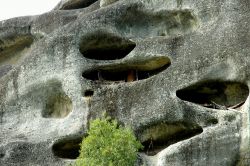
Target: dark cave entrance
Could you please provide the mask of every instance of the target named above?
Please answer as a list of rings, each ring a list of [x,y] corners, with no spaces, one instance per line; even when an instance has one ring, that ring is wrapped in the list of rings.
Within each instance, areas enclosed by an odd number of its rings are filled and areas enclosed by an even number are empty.
[[[183,89],[177,91],[176,94],[180,99],[194,103],[201,105],[205,107],[216,109],[224,109],[231,108],[236,109],[243,105],[247,98],[249,94],[249,91],[248,86],[242,83],[236,82],[211,81],[206,81],[208,82],[204,82],[198,83]]]
[[[107,33],[103,32],[97,32],[94,34],[92,34],[82,39],[82,42],[80,43],[80,47],[79,49],[83,56],[89,59],[102,60],[112,60],[121,59],[125,57],[127,55],[136,47],[135,43],[127,39]]]
[[[105,83],[110,83],[115,82],[113,83],[126,82],[130,82],[137,81],[141,80],[146,79],[159,73],[163,71],[169,67],[170,65],[171,64],[167,64],[159,68],[152,70],[136,70],[132,69],[116,70],[96,70],[84,72],[82,75],[84,78],[89,80],[102,82]]]
[[[144,147],[144,149],[140,151],[150,156],[156,155],[159,152],[171,145],[186,139],[188,139],[202,133],[203,129],[199,126],[194,124],[189,124],[179,123],[173,124],[159,123],[161,124],[153,125],[143,130],[140,137],[142,144]]]
[[[52,146],[52,150],[54,155],[60,158],[69,159],[76,159],[79,155],[80,148],[80,144],[82,140],[82,138],[74,138],[76,139],[64,140],[60,141],[56,143]]]

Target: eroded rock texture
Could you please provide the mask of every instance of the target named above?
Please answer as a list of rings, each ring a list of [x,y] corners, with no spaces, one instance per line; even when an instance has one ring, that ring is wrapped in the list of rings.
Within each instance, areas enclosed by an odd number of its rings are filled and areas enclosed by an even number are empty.
[[[226,166],[235,165],[250,165],[250,101],[249,97],[250,75],[250,0],[244,0],[120,0],[63,0],[52,11],[39,16],[16,18],[0,22],[0,138],[0,165],[67,165],[74,161],[78,154],[80,139],[86,134],[89,120],[101,116],[104,112],[116,119],[123,125],[128,125],[132,127],[136,135],[146,148],[140,152],[138,163],[153,166],[178,165],[176,166],[191,165]]]

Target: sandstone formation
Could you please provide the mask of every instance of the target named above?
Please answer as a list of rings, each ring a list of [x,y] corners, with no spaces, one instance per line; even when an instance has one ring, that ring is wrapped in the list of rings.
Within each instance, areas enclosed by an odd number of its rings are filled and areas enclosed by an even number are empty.
[[[48,165],[55,166],[70,165],[78,155],[80,140],[87,132],[89,120],[102,116],[103,112],[117,119],[121,125],[131,126],[138,138],[146,148],[139,153],[137,165],[160,166],[172,165],[177,166],[191,165],[218,166],[250,165],[250,101],[249,97],[250,77],[250,0],[245,0],[120,0],[63,0],[51,11],[41,15],[16,18],[0,21],[0,166],[40,166]]]

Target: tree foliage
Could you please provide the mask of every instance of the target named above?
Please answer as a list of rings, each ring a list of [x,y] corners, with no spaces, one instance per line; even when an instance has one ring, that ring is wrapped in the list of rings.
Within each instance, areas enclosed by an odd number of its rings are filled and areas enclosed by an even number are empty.
[[[81,144],[80,156],[78,158],[76,162],[76,166],[131,166],[135,163],[137,155],[138,150],[142,147],[141,143],[137,141],[131,129],[129,128],[118,126],[117,120],[111,120],[107,118],[102,119],[97,119],[90,122],[90,128],[88,132],[88,137],[84,138]]]

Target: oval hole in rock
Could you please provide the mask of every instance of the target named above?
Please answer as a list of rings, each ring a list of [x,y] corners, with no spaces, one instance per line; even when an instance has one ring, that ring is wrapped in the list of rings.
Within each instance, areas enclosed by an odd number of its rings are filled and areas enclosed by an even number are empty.
[[[187,124],[183,123],[178,123],[172,124],[162,123],[158,124],[147,127],[141,132],[137,133],[141,133],[139,137],[140,141],[141,141],[144,148],[141,152],[143,152],[150,156],[156,155],[156,154],[169,146],[169,145],[174,144],[183,140],[188,139],[203,132],[203,129],[199,126],[195,124]]]
[[[2,158],[6,155],[4,153],[0,153],[0,158]]]
[[[218,120],[216,119],[211,119],[207,121],[209,122],[208,123],[216,125],[214,124],[218,124]]]
[[[98,81],[102,83],[117,83],[130,82],[137,81],[149,78],[162,72],[167,69],[170,65],[171,64],[170,60],[167,60],[162,63],[157,64],[151,63],[147,63],[151,65],[145,65],[146,63],[143,65],[134,65],[130,67],[132,68],[121,66],[119,70],[116,66],[116,68],[107,70],[103,70],[97,69],[83,72],[82,76],[86,79],[94,81]]]
[[[71,159],[76,159],[79,155],[80,148],[80,144],[82,140],[82,138],[72,138],[74,139],[62,140],[56,143],[52,146],[52,150],[54,155],[60,158]]]
[[[207,107],[217,109],[224,109],[231,108],[236,109],[243,105],[247,98],[249,94],[249,91],[248,86],[242,83],[237,82],[209,81],[204,81],[206,82],[202,82],[195,84],[183,89],[177,91],[176,94],[180,99],[201,105],[205,107]]]
[[[92,90],[86,90],[84,93],[84,97],[92,97],[94,93],[94,91]]]
[[[93,4],[97,1],[99,0],[79,0],[81,1],[77,0],[71,0],[67,2],[60,7],[60,10],[67,10],[78,9],[85,8]]]
[[[123,58],[131,52],[136,46],[136,44],[130,40],[115,36],[111,34],[99,33],[95,33],[97,34],[90,35],[84,38],[81,43],[80,45],[80,49],[79,49],[83,56],[90,59],[101,60],[112,60],[121,59]]]

